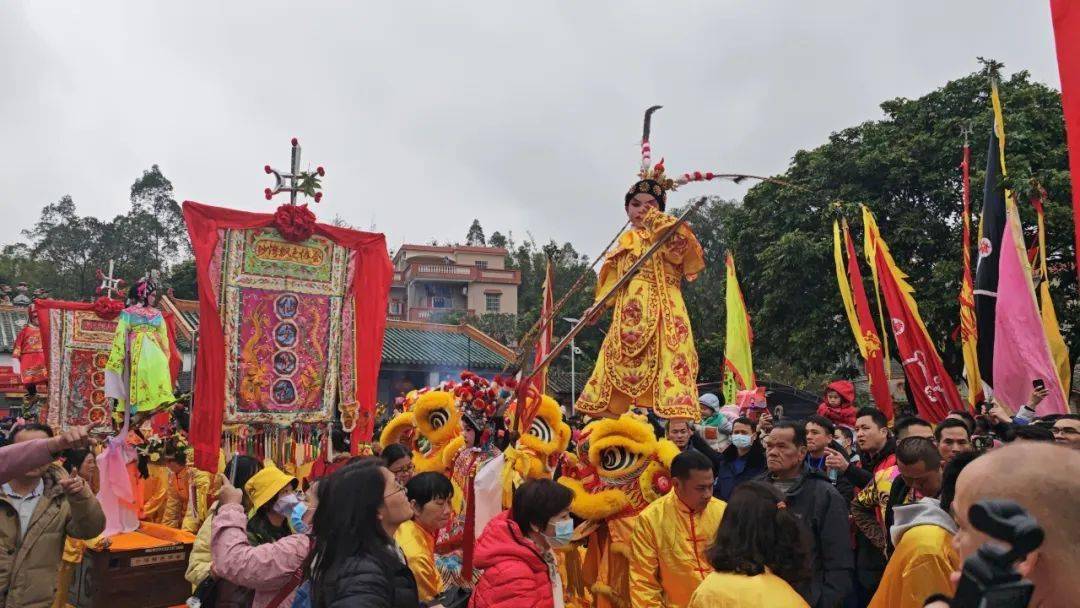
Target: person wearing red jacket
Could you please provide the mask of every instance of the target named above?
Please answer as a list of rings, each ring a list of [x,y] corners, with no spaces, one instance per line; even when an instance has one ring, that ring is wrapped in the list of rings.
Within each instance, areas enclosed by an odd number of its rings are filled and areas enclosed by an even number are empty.
[[[851,381],[844,380],[837,380],[830,383],[827,387],[822,402],[818,405],[817,414],[825,417],[836,425],[853,428],[856,422],[855,389]]]
[[[561,579],[553,549],[567,545],[570,541],[574,528],[569,509],[574,495],[570,490],[548,479],[537,479],[526,482],[514,492],[512,507],[489,522],[476,544],[474,565],[483,571],[470,599],[468,608],[563,608],[564,602]]]

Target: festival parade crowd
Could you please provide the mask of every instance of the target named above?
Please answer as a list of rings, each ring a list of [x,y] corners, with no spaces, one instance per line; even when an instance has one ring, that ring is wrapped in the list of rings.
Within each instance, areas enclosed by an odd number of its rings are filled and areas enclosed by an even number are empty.
[[[1029,389],[1020,402],[985,393],[963,400],[949,379],[908,376],[914,398],[906,409],[885,400],[879,384],[861,398],[849,379],[828,383],[815,414],[797,420],[775,410],[738,353],[730,330],[723,396],[698,390],[699,361],[681,286],[702,271],[706,260],[689,222],[666,212],[667,193],[681,186],[721,177],[694,171],[670,178],[651,158],[647,112],[640,173],[622,201],[629,225],[602,259],[594,304],[581,317],[584,325],[612,315],[595,366],[576,403],[560,403],[543,391],[541,365],[514,376],[483,377],[465,369],[454,378],[402,395],[379,416],[348,391],[364,382],[362,374],[340,375],[338,413],[322,427],[305,418],[256,435],[228,426],[244,412],[201,392],[200,382],[221,381],[217,394],[269,395],[279,404],[307,397],[306,384],[283,381],[295,366],[296,316],[311,301],[286,291],[275,299],[237,298],[256,312],[222,316],[221,332],[211,336],[212,312],[236,305],[230,290],[246,288],[231,249],[244,243],[228,234],[246,220],[262,238],[276,226],[284,240],[245,255],[287,258],[296,242],[361,242],[349,231],[324,226],[291,238],[304,213],[287,208],[271,218],[231,216],[226,228],[196,229],[209,207],[184,204],[193,239],[224,238],[204,245],[221,277],[199,283],[204,328],[194,397],[175,395],[175,336],[158,305],[162,287],[152,274],[133,284],[122,307],[95,306],[92,313],[115,323],[112,338],[102,351],[102,390],[112,406],[103,433],[72,424],[54,410],[5,424],[0,458],[0,608],[65,607],[75,570],[90,551],[115,550],[126,532],[164,530],[192,545],[186,566],[190,607],[450,608],[843,607],[901,608],[946,604],[957,589],[954,573],[991,538],[969,515],[980,500],[1013,500],[1046,531],[1042,544],[1015,561],[1016,573],[1034,584],[1033,606],[1076,606],[1080,580],[1074,573],[1080,550],[1080,417],[1068,409],[1062,377],[1023,377],[1018,381]],[[346,336],[367,319],[355,291],[331,297],[341,308],[334,322]],[[43,299],[31,312],[27,332],[59,332],[56,303]],[[248,346],[266,338],[281,347],[253,353],[273,360],[277,376],[262,379],[247,366]],[[890,255],[880,240],[876,257],[894,326],[905,298],[889,299]],[[728,323],[746,318],[729,257]],[[42,370],[41,334],[21,351],[23,374]],[[333,361],[359,370],[359,348]],[[932,366],[941,362],[932,347],[917,352]],[[349,286],[361,264],[340,270]],[[537,324],[548,334],[554,310]],[[278,323],[263,333],[262,315]],[[265,429],[283,418],[259,418]],[[303,262],[324,258],[313,248]]]

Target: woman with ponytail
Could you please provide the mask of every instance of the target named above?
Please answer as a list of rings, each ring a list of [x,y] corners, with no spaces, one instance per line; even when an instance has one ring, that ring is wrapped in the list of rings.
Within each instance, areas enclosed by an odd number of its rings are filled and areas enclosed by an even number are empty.
[[[805,607],[809,606],[793,588],[809,578],[809,539],[794,514],[789,511],[779,491],[763,482],[748,482],[736,487],[728,502],[713,545],[707,555],[715,571],[706,577],[692,596],[689,608],[721,607],[734,608],[765,606]]]

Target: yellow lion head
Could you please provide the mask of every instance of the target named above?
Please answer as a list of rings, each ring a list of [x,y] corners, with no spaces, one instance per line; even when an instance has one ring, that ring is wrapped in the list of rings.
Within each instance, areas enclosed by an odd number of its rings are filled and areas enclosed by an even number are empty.
[[[397,415],[386,425],[380,437],[380,443],[384,446],[394,443],[403,443],[414,445],[413,458],[417,472],[444,471],[443,452],[451,441],[460,434],[460,414],[455,405],[453,395],[447,391],[436,390],[420,394],[411,405],[411,410]],[[412,436],[415,432],[419,437]]]
[[[515,463],[515,467],[522,476],[530,479],[543,477],[551,478],[561,453],[565,451],[571,438],[571,429],[563,420],[562,408],[553,398],[543,395],[534,418],[529,427],[518,439],[518,447],[524,458]]]
[[[429,442],[434,445],[442,445],[460,433],[460,423],[461,415],[456,406],[453,394],[446,391],[437,390],[427,392],[419,397],[415,402],[412,409],[415,424],[420,434]]]
[[[576,514],[587,519],[601,519],[623,512],[636,512],[667,490],[666,476],[671,461],[680,450],[667,439],[656,439],[653,429],[644,417],[628,413],[616,419],[603,419],[595,421],[586,426],[577,450],[583,464],[579,468],[579,479],[559,479],[576,493],[572,509]]]

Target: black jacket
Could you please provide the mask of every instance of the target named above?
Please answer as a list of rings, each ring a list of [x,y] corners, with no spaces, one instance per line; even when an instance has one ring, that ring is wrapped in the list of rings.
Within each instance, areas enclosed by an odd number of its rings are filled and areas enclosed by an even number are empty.
[[[317,607],[326,608],[417,608],[420,604],[415,578],[405,562],[388,552],[384,555],[367,555],[348,558],[338,567],[331,570],[319,586]]]
[[[806,526],[811,541],[810,556],[812,575],[810,580],[796,589],[812,608],[833,608],[841,606],[851,589],[853,557],[850,545],[849,526],[846,506],[843,499],[826,477],[813,472],[803,474],[786,495],[787,508]],[[759,480],[772,484],[770,474],[766,473]]]
[[[738,458],[738,450],[734,445],[730,445],[722,452],[718,452],[712,449],[705,440],[693,433],[691,440],[693,447],[707,456],[713,464],[714,473],[716,478],[714,484],[714,497],[727,501],[736,486],[746,481],[750,481],[759,478],[765,471],[765,453],[760,441],[755,439],[746,456],[745,466],[740,474],[736,472],[735,463]]]
[[[887,562],[884,551],[875,546],[863,533],[856,529],[855,537],[856,543],[856,569],[858,582],[867,598],[873,595],[884,572]],[[860,462],[856,465],[849,466],[844,476],[853,486],[856,495],[874,479],[874,471],[882,462],[895,453],[895,439],[890,435],[882,449],[872,457],[860,453]]]

